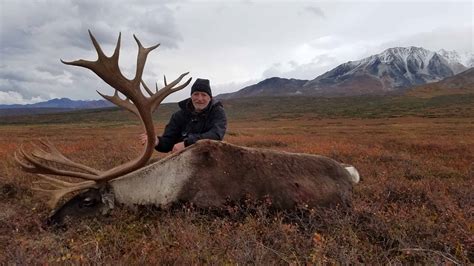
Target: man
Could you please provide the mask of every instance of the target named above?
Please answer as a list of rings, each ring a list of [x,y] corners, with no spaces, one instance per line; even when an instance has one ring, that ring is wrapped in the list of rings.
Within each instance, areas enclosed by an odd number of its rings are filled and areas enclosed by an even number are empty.
[[[220,102],[213,99],[209,80],[205,79],[197,79],[192,86],[191,91],[191,97],[178,103],[180,110],[174,113],[165,128],[164,135],[157,137],[155,149],[161,152],[177,152],[201,139],[205,139],[222,140],[226,131],[227,121],[223,106]],[[140,137],[142,144],[146,142],[146,134],[142,134]]]

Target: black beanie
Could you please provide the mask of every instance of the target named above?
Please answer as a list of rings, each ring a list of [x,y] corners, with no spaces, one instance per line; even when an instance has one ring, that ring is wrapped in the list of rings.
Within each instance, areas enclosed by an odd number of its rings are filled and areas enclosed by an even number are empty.
[[[196,91],[204,92],[208,94],[211,98],[212,96],[212,94],[210,86],[210,81],[207,79],[202,79],[198,78],[194,83],[192,86],[191,90],[191,94],[192,94]]]

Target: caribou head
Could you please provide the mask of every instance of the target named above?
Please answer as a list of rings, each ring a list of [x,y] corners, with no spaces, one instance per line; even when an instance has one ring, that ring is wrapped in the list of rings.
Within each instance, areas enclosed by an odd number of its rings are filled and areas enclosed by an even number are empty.
[[[114,53],[111,57],[105,56],[93,35],[89,33],[98,55],[97,62],[81,60],[62,63],[89,68],[116,90],[114,96],[100,95],[117,105],[134,113],[141,121],[147,135],[147,142],[141,155],[133,160],[104,172],[70,160],[58,151],[51,143],[44,141],[31,152],[27,152],[23,147],[14,155],[17,161],[25,171],[38,174],[41,179],[39,186],[33,189],[50,194],[49,204],[53,209],[62,197],[69,193],[81,190],[88,190],[75,196],[55,212],[49,221],[58,223],[66,216],[74,216],[107,211],[117,203],[128,205],[150,205],[166,208],[176,202],[188,202],[203,208],[220,208],[230,201],[238,201],[248,197],[257,200],[268,198],[272,201],[273,206],[280,209],[289,209],[304,204],[310,207],[342,205],[349,205],[353,185],[359,181],[359,174],[354,167],[340,163],[324,156],[281,152],[271,150],[249,148],[218,141],[201,140],[185,149],[146,166],[154,149],[155,135],[152,117],[152,113],[166,96],[187,86],[191,79],[178,86],[186,72],[169,84],[164,80],[165,88],[152,92],[142,80],[142,74],[148,53],[157,47],[144,48],[135,36],[139,48],[135,79],[129,80],[123,76],[118,65],[120,42],[120,35]],[[73,177],[84,181],[74,183],[61,180],[58,176]],[[148,96],[143,94],[140,85],[148,92]],[[118,92],[126,96],[126,99],[120,99]]]

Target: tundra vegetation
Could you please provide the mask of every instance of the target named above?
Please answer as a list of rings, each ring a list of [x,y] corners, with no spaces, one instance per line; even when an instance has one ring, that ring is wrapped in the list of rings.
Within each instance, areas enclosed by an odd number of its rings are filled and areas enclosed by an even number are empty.
[[[136,140],[142,129],[132,114],[116,109],[79,111],[73,113],[26,116],[0,120],[0,260],[1,264],[57,263],[98,263],[197,264],[210,263],[251,264],[364,263],[433,263],[468,264],[474,261],[473,215],[474,159],[474,101],[472,96],[444,96],[427,99],[396,97],[372,97],[320,99],[302,98],[270,98],[224,101],[229,120],[229,129],[225,140],[230,143],[245,146],[322,155],[353,164],[361,172],[361,182],[354,186],[351,209],[300,209],[293,211],[279,211],[271,208],[271,202],[254,202],[250,199],[231,205],[221,211],[202,210],[185,204],[166,210],[150,208],[117,208],[107,215],[70,220],[65,227],[47,227],[42,223],[51,213],[45,201],[29,189],[35,180],[34,176],[23,172],[14,161],[13,154],[20,143],[47,138],[69,158],[99,169],[107,169],[136,157],[143,148]],[[159,115],[155,118],[156,132],[161,132],[175,104],[160,105]],[[164,155],[155,153],[153,159],[158,159]]]
[[[218,204],[219,208],[208,208],[206,204],[195,207],[193,201],[179,202],[164,210],[137,207],[123,212],[116,210],[104,218],[90,215],[96,219],[83,219],[77,215],[70,216],[65,227],[46,227],[38,220],[27,223],[28,212],[21,213],[21,202],[35,206],[28,211],[43,215],[41,203],[24,187],[31,187],[14,168],[7,166],[8,156],[4,161],[6,172],[2,178],[3,217],[7,238],[10,233],[17,235],[4,240],[6,263],[48,263],[65,261],[83,263],[261,263],[367,262],[372,263],[412,262],[459,263],[470,262],[472,257],[471,221],[466,221],[467,232],[464,225],[450,226],[450,220],[442,214],[458,222],[471,218],[462,211],[460,215],[452,210],[471,208],[469,191],[455,191],[458,198],[443,197],[450,194],[449,186],[454,179],[472,181],[472,157],[433,157],[438,174],[417,170],[429,168],[423,150],[417,151],[424,157],[418,158],[410,153],[410,146],[390,154],[376,153],[386,147],[390,150],[407,139],[396,139],[405,135],[408,140],[420,125],[399,115],[375,124],[376,130],[370,128],[372,120],[365,126],[367,119],[343,120],[337,123],[318,112],[305,112],[300,108],[283,108],[282,104],[277,104],[280,111],[275,112],[275,101],[273,107],[271,118],[255,116],[263,104],[269,106],[266,101],[250,102],[254,108],[251,116],[236,115],[233,121],[236,131],[228,133],[231,142],[245,146],[251,146],[298,151],[308,154],[329,152],[319,149],[330,146],[330,156],[340,161],[359,161],[373,180],[389,180],[373,187],[384,189],[377,194],[377,189],[360,188],[359,205],[327,208],[320,208],[318,204],[299,205],[295,208],[278,208],[277,197],[260,198],[260,190],[256,188],[258,198],[235,197],[229,204]],[[40,149],[29,153],[20,146],[19,153],[26,163],[15,154],[14,159],[27,172],[40,174],[41,184],[48,183],[52,188],[39,190],[52,196],[49,206],[55,206],[65,195],[102,184],[144,166],[153,155],[153,141],[156,137],[152,114],[167,95],[185,87],[190,81],[178,85],[187,72],[169,84],[164,79],[165,87],[153,93],[141,79],[148,53],[155,49],[157,45],[145,49],[135,37],[139,49],[135,76],[131,81],[124,77],[119,68],[120,35],[113,56],[105,56],[95,38],[89,33],[99,58],[95,61],[78,60],[62,63],[88,68],[116,90],[113,96],[101,95],[115,104],[131,112],[139,118],[148,139],[140,155],[133,157],[138,151],[132,147],[122,150],[136,128],[128,123],[114,124],[105,123],[95,130],[90,128],[95,124],[76,117],[73,123],[36,126],[37,132],[31,132],[30,123],[18,124],[14,127],[5,126],[9,140],[20,137],[24,140],[36,134],[46,134],[56,138],[59,132],[79,138],[72,144],[65,144],[65,155],[72,157],[72,162],[48,143],[49,153]],[[467,96],[467,106],[457,104],[454,115],[449,115],[442,107],[440,118],[470,121],[471,102]],[[344,176],[344,182],[349,182],[349,173],[337,162],[331,161],[317,166],[321,170],[336,169],[337,177]],[[404,163],[391,169],[372,169],[371,166],[395,161]],[[375,144],[373,135],[383,134],[388,130],[392,139],[382,139],[382,148]],[[56,179],[45,175],[76,177],[87,180],[79,183]],[[425,228],[442,233],[439,239],[428,234],[411,239]],[[451,152],[437,143],[428,143],[428,150],[441,151],[442,155]],[[399,209],[405,210],[403,219],[392,225],[390,215],[396,217]],[[80,210],[98,198],[86,198],[77,206]],[[88,173],[58,169],[55,164],[76,168]],[[198,143],[181,152],[187,154],[204,146]],[[393,172],[407,180],[398,188]],[[308,101],[300,101],[286,107],[308,107]],[[273,177],[271,170],[266,176],[257,171],[253,179]],[[383,116],[386,106],[382,105],[371,113]],[[337,133],[348,134],[341,144],[337,143]],[[415,229],[402,223],[406,220],[417,221]],[[288,191],[281,190],[282,197],[294,202]],[[421,180],[421,192],[416,190],[417,182],[410,185],[408,181]],[[327,135],[322,134],[326,129],[343,127]],[[276,166],[288,170],[288,166],[272,159]],[[240,178],[235,168],[226,169],[236,178]],[[215,148],[233,145],[208,142]],[[431,131],[425,137],[431,140],[438,137]],[[93,151],[102,156],[85,155],[83,151]],[[112,162],[117,166],[109,166],[103,171],[97,169]],[[455,245],[444,234],[455,235]],[[342,98],[326,100],[340,105]],[[90,244],[96,248],[88,253],[85,247]],[[112,138],[105,131],[122,134]],[[242,101],[229,104],[243,108]],[[259,165],[252,161],[251,169],[258,169]],[[192,182],[199,182],[199,178],[191,174]],[[427,248],[423,245],[428,237],[431,241]],[[321,157],[305,156],[319,162]],[[169,162],[168,158],[159,162],[159,166]],[[223,193],[215,193],[221,203]],[[110,221],[119,220],[117,229]],[[92,168],[74,160],[86,161]],[[115,155],[126,155],[123,162]],[[409,216],[411,210],[416,210],[416,215]],[[356,130],[369,127],[364,133]],[[468,164],[468,170],[458,172]],[[340,189],[341,182],[332,185]],[[40,239],[31,236],[44,234]],[[247,140],[259,136],[252,143]],[[322,183],[323,191],[329,183]],[[374,207],[370,199],[377,199]],[[148,94],[144,96],[141,84]],[[418,106],[418,112],[427,108]],[[175,158],[186,160],[179,154]],[[443,178],[451,182],[436,181]],[[400,202],[409,206],[396,206]],[[119,98],[118,92],[127,97]],[[446,167],[446,160],[453,164]],[[12,134],[11,129],[21,131]],[[90,235],[90,241],[82,242]],[[445,125],[444,119],[437,124]],[[81,212],[85,217],[90,212]],[[32,123],[38,125],[39,118]]]

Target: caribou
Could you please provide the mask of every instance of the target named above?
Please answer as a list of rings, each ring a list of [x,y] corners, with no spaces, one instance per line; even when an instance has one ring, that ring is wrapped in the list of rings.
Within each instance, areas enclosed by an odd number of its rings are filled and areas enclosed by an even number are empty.
[[[132,160],[107,170],[102,171],[71,160],[65,156],[49,141],[40,141],[40,145],[34,145],[33,151],[27,151],[22,145],[15,154],[15,159],[24,171],[37,174],[41,180],[32,189],[47,194],[50,199],[47,203],[53,210],[65,195],[76,192],[81,192],[68,201],[50,217],[50,221],[61,220],[65,217],[99,210],[103,212],[111,208],[118,203],[124,205],[148,205],[167,208],[175,203],[186,202],[201,208],[220,208],[230,201],[238,201],[248,197],[257,200],[270,199],[273,207],[280,209],[289,209],[304,205],[310,207],[350,205],[353,185],[359,182],[359,173],[355,167],[338,162],[330,158],[318,155],[295,153],[239,146],[221,141],[201,140],[179,152],[170,155],[158,161],[148,164],[153,152],[156,135],[152,115],[162,101],[170,94],[184,88],[191,82],[191,78],[181,84],[181,80],[190,72],[183,73],[169,84],[164,75],[164,87],[159,89],[157,83],[155,91],[150,90],[142,79],[145,64],[148,54],[160,44],[144,48],[138,38],[134,35],[138,48],[136,72],[134,79],[127,79],[122,73],[118,65],[121,37],[120,33],[113,55],[109,57],[105,55],[93,34],[89,30],[89,35],[98,56],[97,61],[79,60],[68,62],[61,60],[64,64],[83,67],[91,70],[116,91],[112,97],[98,92],[102,97],[136,115],[140,120],[147,137],[147,141],[141,154]],[[78,182],[66,181],[59,177],[67,177],[83,180]],[[126,97],[120,97],[119,93]]]

